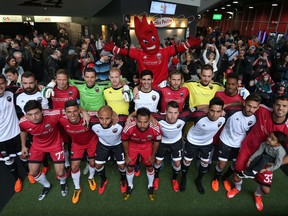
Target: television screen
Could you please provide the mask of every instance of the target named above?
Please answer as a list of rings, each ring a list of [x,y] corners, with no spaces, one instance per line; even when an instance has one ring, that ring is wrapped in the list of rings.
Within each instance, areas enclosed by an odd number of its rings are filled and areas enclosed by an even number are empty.
[[[213,14],[212,20],[221,20],[222,18],[222,14]]]
[[[151,2],[150,13],[161,14],[163,14],[174,15],[175,13],[176,8],[176,4],[167,3],[155,1],[153,1]]]

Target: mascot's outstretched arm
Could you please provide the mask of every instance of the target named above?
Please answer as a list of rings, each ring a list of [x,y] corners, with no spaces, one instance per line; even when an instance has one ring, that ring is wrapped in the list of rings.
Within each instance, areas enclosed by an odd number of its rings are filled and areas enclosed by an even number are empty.
[[[114,53],[122,55],[126,55],[128,54],[128,50],[126,49],[122,49],[116,46],[113,42],[114,41],[110,41],[110,43],[105,43],[105,46],[104,44],[103,48],[105,51],[109,51]]]
[[[190,48],[191,47],[200,45],[201,41],[200,37],[196,38],[194,38],[190,35],[189,39],[188,40],[183,43],[185,44],[179,45],[177,47],[177,52],[179,53],[184,52]]]

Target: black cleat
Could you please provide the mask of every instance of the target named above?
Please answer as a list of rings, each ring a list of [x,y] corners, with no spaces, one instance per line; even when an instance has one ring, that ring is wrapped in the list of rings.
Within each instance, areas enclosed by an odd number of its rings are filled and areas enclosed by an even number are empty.
[[[128,200],[131,195],[131,194],[133,190],[133,188],[132,188],[129,186],[128,186],[126,191],[123,195],[123,197],[125,201]]]
[[[186,189],[186,177],[182,177],[180,184],[180,188],[179,186],[180,192],[184,192]]]
[[[152,201],[156,200],[155,199],[154,187],[149,187],[148,190],[149,199]]]
[[[61,189],[61,194],[63,197],[67,196],[68,192],[68,186],[67,182],[65,183],[60,185]]]
[[[41,192],[42,193],[38,196],[38,200],[41,201],[45,198],[50,190],[52,185],[49,186],[51,187],[44,187]]]
[[[201,182],[202,181],[200,181],[196,179],[195,182],[195,184],[199,193],[202,195],[205,193],[204,187],[203,186]]]

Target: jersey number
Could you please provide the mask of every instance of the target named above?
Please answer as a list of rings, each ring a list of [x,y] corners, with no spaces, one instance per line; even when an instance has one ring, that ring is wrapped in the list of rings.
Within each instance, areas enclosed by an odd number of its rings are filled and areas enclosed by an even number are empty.
[[[264,174],[265,177],[264,180],[265,183],[271,183],[272,182],[273,174]]]
[[[55,153],[55,155],[57,158],[57,160],[61,160],[59,159],[64,158],[64,151],[59,152]]]

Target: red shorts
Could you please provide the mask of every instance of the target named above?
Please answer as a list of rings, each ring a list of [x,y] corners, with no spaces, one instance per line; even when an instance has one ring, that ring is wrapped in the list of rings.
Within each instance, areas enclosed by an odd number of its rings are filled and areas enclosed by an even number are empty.
[[[141,156],[142,161],[141,159],[142,164],[146,166],[150,166],[152,165],[150,161],[148,160],[151,156],[153,151],[152,150],[152,144],[133,144],[129,143],[128,150],[129,157],[131,158],[131,162],[129,162],[130,167],[131,166],[135,166],[138,155],[142,155]]]
[[[255,181],[259,183],[261,185],[263,185],[267,187],[271,187],[273,178],[273,171],[266,171],[268,172],[261,173],[257,173],[256,178],[255,176]]]
[[[49,153],[54,163],[63,163],[65,162],[64,155],[64,150],[63,145],[59,145],[52,149],[47,149],[35,148],[35,145],[34,147],[33,143],[29,151],[30,155],[28,159],[28,162],[33,163],[33,162],[37,163],[41,163],[44,158],[46,153]]]
[[[85,151],[87,151],[87,155],[89,159],[91,159],[95,158],[96,149],[97,143],[93,142],[91,142],[85,145],[80,145],[72,142],[71,149],[71,159],[77,159],[81,160],[83,158]]]

